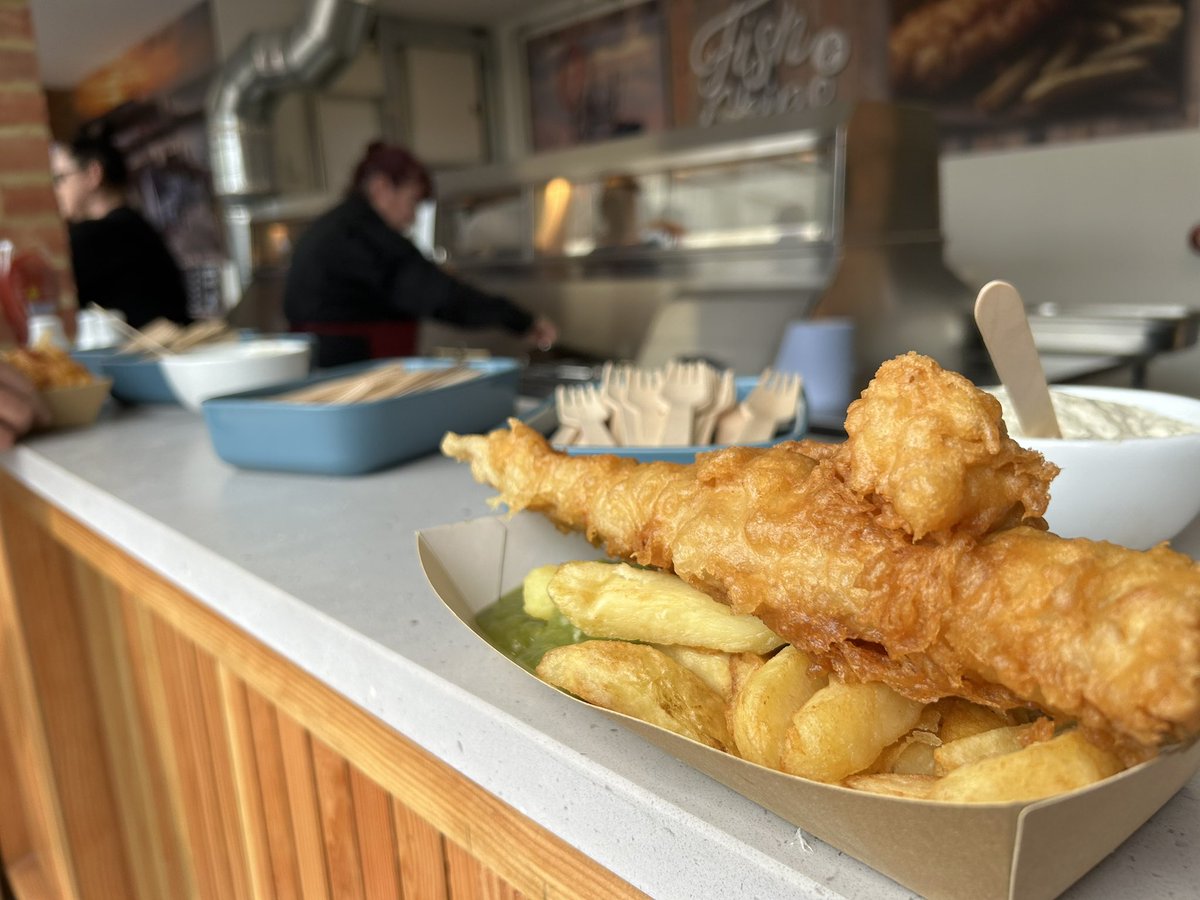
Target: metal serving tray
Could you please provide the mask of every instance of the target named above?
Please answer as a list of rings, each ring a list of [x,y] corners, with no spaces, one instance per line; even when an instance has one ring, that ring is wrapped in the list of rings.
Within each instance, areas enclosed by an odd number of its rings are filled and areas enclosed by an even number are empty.
[[[1147,358],[1163,352],[1186,348],[1196,343],[1200,321],[1200,312],[1183,306],[1123,304],[1072,304],[1044,303],[1029,307],[1027,312],[1035,343],[1040,352],[1106,355]]]

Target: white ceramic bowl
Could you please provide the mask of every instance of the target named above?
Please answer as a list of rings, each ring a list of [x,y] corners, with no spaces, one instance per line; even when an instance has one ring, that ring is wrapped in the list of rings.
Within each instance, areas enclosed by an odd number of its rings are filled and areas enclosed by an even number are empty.
[[[255,339],[200,347],[192,351],[163,357],[161,364],[165,378],[179,401],[192,411],[199,411],[201,403],[208,398],[277,385],[302,378],[309,372],[311,345],[307,340],[279,338],[275,339]]]
[[[1090,439],[1039,439],[1015,436],[1013,440],[1042,454],[1062,469],[1051,485],[1051,499],[1046,518],[1051,531],[1065,537],[1081,537],[1108,541],[1141,550],[1174,537],[1200,513],[1200,433],[1161,437],[1112,440]],[[1135,406],[1200,427],[1200,399],[1165,393],[1125,388],[1082,386],[1052,386],[1052,391]]]

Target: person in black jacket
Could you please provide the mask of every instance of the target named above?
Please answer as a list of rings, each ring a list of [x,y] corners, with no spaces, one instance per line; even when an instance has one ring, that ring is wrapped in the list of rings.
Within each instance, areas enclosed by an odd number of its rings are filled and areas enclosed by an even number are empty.
[[[412,323],[427,317],[467,328],[498,326],[525,337],[530,344],[546,349],[557,339],[557,329],[549,319],[535,317],[506,298],[483,292],[450,276],[423,256],[405,234],[414,222],[417,205],[432,195],[431,179],[422,164],[405,149],[375,141],[356,167],[346,199],[313,221],[295,244],[284,292],[284,312],[292,328],[316,333],[320,366],[352,362],[372,355],[366,339],[352,340],[354,327],[338,332],[338,327],[384,323]]]
[[[80,308],[92,304],[123,312],[128,324],[138,329],[160,316],[184,325],[192,321],[187,310],[187,295],[182,272],[161,236],[149,222],[127,204],[128,171],[122,154],[106,136],[84,132],[69,144],[54,144],[51,150],[52,180],[60,212],[67,221],[73,269]]]

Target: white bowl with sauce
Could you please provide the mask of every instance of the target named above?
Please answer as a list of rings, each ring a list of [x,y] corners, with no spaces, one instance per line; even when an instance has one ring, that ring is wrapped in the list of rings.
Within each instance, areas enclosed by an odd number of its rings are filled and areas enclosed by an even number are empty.
[[[265,338],[203,346],[188,352],[162,357],[161,365],[166,381],[178,399],[185,407],[198,412],[203,401],[210,398],[298,380],[307,374],[310,366],[311,344],[306,340],[298,338]]]
[[[1192,432],[1150,437],[1066,437],[1062,439],[1030,438],[1021,436],[1016,422],[1005,419],[1011,435],[1019,444],[1039,452],[1062,469],[1050,487],[1051,499],[1046,517],[1050,530],[1064,537],[1080,537],[1108,541],[1137,549],[1146,549],[1176,536],[1200,513],[1200,399],[1139,389],[1081,385],[1051,387],[1052,395],[1118,404],[1171,419],[1196,429]],[[1072,423],[1062,414],[1064,433],[1070,435]]]

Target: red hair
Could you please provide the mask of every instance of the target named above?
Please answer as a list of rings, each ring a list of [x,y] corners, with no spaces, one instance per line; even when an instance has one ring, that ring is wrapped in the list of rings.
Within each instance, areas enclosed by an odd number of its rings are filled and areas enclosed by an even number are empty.
[[[416,181],[421,187],[421,199],[430,199],[433,195],[432,183],[429,173],[422,163],[406,149],[398,145],[388,144],[381,141],[375,141],[368,145],[364,155],[355,168],[352,178],[350,191],[361,191],[370,177],[376,174],[384,174],[395,186],[411,181]]]

